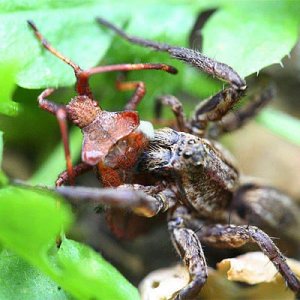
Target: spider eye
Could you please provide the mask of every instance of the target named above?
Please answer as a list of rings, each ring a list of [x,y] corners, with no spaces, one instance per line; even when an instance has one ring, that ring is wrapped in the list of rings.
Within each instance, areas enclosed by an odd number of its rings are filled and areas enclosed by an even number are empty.
[[[172,151],[169,149],[164,149],[164,151],[161,151],[160,159],[159,164],[161,167],[169,165],[172,157]]]
[[[186,150],[188,151],[183,152],[183,157],[187,159],[191,157],[193,153],[191,150]]]

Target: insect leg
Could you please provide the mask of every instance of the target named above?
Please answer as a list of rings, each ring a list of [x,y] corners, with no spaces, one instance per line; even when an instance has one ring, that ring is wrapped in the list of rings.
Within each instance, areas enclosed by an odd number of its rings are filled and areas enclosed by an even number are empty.
[[[131,98],[125,106],[125,110],[136,110],[137,105],[138,105],[144,96],[146,92],[146,90],[145,83],[141,81],[134,81],[126,82],[122,81],[123,77],[119,76],[116,83],[116,88],[121,91],[124,91],[135,90],[134,93]]]
[[[91,91],[89,85],[88,81],[88,77],[89,77],[84,70],[83,70],[76,64],[73,61],[62,54],[51,45],[46,38],[42,35],[33,21],[28,20],[27,22],[31,29],[33,30],[36,37],[41,43],[43,47],[49,51],[51,53],[66,63],[73,68],[75,75],[77,79],[76,85],[76,89],[80,96],[81,95],[85,95],[92,99],[93,99]]]
[[[122,64],[116,65],[100,66],[92,68],[84,72],[89,76],[100,73],[116,71],[120,71],[124,72],[140,70],[160,70],[165,71],[172,74],[176,74],[177,70],[173,67],[168,65],[162,64],[140,63],[142,64]],[[116,83],[117,89],[122,91],[135,90],[134,94],[125,106],[125,110],[136,110],[137,106],[145,95],[146,90],[144,82],[139,81],[137,82],[122,82],[119,77]]]
[[[67,171],[69,179],[70,184],[73,185],[74,183],[74,179],[72,163],[70,151],[69,142],[67,122],[67,114],[66,107],[63,105],[59,105],[48,100],[46,98],[54,92],[54,89],[49,88],[49,89],[44,90],[38,97],[38,102],[40,107],[45,110],[55,115],[57,118],[61,133],[64,149],[65,154]]]
[[[74,178],[75,178],[87,172],[93,168],[93,166],[87,164],[83,162],[79,164],[74,166],[73,169],[73,174]],[[69,176],[68,171],[63,171],[58,177],[55,183],[56,187],[61,186],[67,183],[69,183]]]
[[[162,70],[168,72],[172,74],[176,74],[177,70],[173,67],[168,65],[162,64],[126,64],[106,66],[101,66],[92,68],[87,70],[83,70],[76,64],[71,60],[63,55],[51,45],[39,31],[36,25],[31,21],[27,21],[29,26],[33,30],[36,37],[47,50],[60,59],[72,67],[74,71],[75,75],[77,79],[76,85],[76,89],[79,95],[83,95],[87,96],[91,99],[93,99],[88,80],[91,75],[99,73],[115,71],[121,71],[144,70],[150,70],[148,69],[157,70]]]

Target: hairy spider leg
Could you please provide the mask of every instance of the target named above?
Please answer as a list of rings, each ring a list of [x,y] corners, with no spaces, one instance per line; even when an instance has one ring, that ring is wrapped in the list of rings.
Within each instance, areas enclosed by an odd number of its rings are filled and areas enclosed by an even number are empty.
[[[65,186],[56,188],[56,191],[63,196],[69,199],[72,204],[77,205],[81,203],[87,204],[89,202],[99,207],[108,206],[105,211],[106,213],[106,221],[112,232],[119,238],[131,239],[142,233],[152,221],[151,217],[157,216],[160,212],[164,212],[176,203],[176,195],[174,191],[164,186],[146,186],[135,184],[126,184],[113,188],[101,188],[71,187]],[[135,229],[136,225],[140,227],[136,228]]]
[[[251,224],[263,226],[272,229],[276,229],[280,228],[279,232],[284,233],[284,236],[299,242],[300,221],[299,217],[300,213],[300,209],[290,197],[274,187],[248,182],[250,183],[243,183],[234,193],[231,208],[238,213],[239,217]]]
[[[215,123],[209,128],[208,132],[208,136],[212,138],[216,138],[224,133],[231,132],[240,128],[249,121],[253,119],[261,110],[263,108],[274,98],[276,90],[273,85],[269,85],[269,86],[265,88],[257,95],[253,97],[243,106],[237,110],[229,113],[220,121]]]
[[[200,292],[202,288],[206,282],[208,274],[206,260],[202,248],[200,241],[195,231],[187,227],[187,225],[184,219],[184,216],[187,212],[187,208],[180,206],[175,209],[175,211],[170,215],[168,223],[168,227],[171,237],[173,244],[179,255],[183,261],[188,270],[190,276],[190,280],[189,284],[179,291],[175,298],[176,300],[191,299],[195,299]]]
[[[166,44],[143,39],[126,34],[123,30],[119,28],[102,18],[97,18],[97,21],[101,24],[112,30],[120,36],[132,43],[151,48],[160,51],[168,52],[170,56],[176,59],[181,60],[201,70],[202,71],[228,83],[230,86],[222,91],[213,96],[200,105],[196,111],[190,125],[190,132],[196,135],[204,136],[207,125],[209,121],[219,121],[233,106],[244,94],[247,87],[245,80],[240,77],[239,74],[226,64],[216,61],[194,50],[182,47],[177,47]]]
[[[240,225],[208,224],[191,213],[186,207],[181,206],[176,208],[169,221],[169,228],[173,237],[173,242],[179,254],[188,268],[192,279],[190,283],[179,293],[178,299],[190,299],[196,296],[200,291],[206,280],[207,275],[207,271],[204,266],[205,260],[200,242],[204,243],[213,247],[220,248],[238,248],[248,243],[256,243],[262,251],[270,260],[281,275],[282,275],[290,289],[298,294],[300,291],[300,282],[287,264],[285,258],[278,248],[267,234],[256,226],[248,225]],[[184,228],[185,230],[180,234],[174,235],[174,228],[178,230]],[[196,235],[197,239],[193,236]]]
[[[299,296],[300,292],[300,282],[288,265],[285,258],[278,248],[267,234],[256,226],[242,225],[239,226],[235,225],[229,225],[217,224],[215,225],[210,225],[202,226],[201,230],[197,232],[197,234],[201,241],[212,246],[222,248],[237,248],[249,243],[256,243],[262,251],[270,260],[278,271],[284,278],[289,288]]]
[[[114,188],[102,188],[76,187],[70,187],[66,186],[58,187],[55,190],[60,194],[70,200],[70,202],[76,205],[77,204],[89,202],[98,206],[109,205],[110,207],[124,209],[129,209],[138,215],[149,218],[167,210],[175,204],[177,200],[177,196],[175,192],[167,187],[163,187],[145,186],[137,184],[125,184]]]

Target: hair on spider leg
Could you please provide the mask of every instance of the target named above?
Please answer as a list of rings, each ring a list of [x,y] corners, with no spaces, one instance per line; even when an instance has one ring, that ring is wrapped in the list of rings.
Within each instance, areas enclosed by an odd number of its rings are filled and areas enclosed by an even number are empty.
[[[202,225],[193,232],[197,233],[199,232],[203,229],[204,225],[203,225]]]
[[[273,240],[280,240],[280,237],[276,237],[268,236]]]
[[[231,219],[233,211],[233,205],[231,205],[229,206],[228,221],[228,225],[231,225]]]
[[[246,226],[247,230],[249,229],[251,225],[249,219]]]

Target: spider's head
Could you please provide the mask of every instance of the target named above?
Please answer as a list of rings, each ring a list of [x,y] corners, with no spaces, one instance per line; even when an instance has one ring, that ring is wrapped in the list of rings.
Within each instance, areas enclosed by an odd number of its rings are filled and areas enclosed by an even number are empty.
[[[180,172],[186,168],[190,169],[191,167],[200,165],[204,159],[204,149],[200,138],[194,136],[186,133],[178,132],[169,128],[165,128],[156,131],[154,138],[150,140],[150,144],[146,151],[143,153],[140,166],[144,171],[164,175],[176,172]]]

